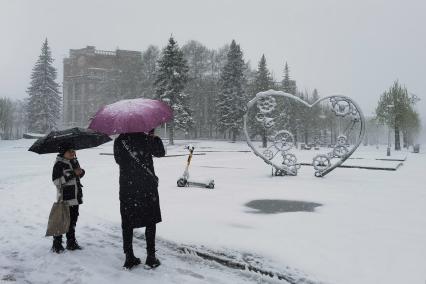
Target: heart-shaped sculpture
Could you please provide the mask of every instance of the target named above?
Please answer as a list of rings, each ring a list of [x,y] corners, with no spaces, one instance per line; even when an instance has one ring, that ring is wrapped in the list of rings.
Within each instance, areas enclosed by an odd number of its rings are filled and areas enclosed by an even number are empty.
[[[297,140],[300,135],[305,140],[301,149],[315,148],[316,154],[311,161],[315,171],[315,176],[320,177],[324,176],[340,165],[351,156],[361,143],[365,133],[365,119],[359,106],[349,97],[338,95],[328,96],[309,103],[296,96],[281,91],[269,90],[257,94],[247,105],[247,111],[244,117],[244,131],[248,144],[254,152],[258,156],[275,169],[275,175],[297,175],[300,164],[294,150],[297,146]],[[298,153],[310,153],[307,151]]]

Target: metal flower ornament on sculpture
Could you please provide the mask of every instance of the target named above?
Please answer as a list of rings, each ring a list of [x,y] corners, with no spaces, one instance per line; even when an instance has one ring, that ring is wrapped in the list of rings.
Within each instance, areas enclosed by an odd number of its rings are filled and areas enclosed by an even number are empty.
[[[296,155],[292,150],[297,147],[297,131],[300,118],[292,117],[289,108],[299,105],[311,112],[315,108],[321,112],[326,113],[338,130],[338,134],[322,129],[314,129],[310,132],[322,133],[312,137],[312,143],[318,151],[311,161],[315,171],[315,176],[321,178],[339,166],[353,154],[363,140],[365,132],[365,120],[361,109],[351,98],[340,95],[334,95],[321,98],[311,104],[294,95],[280,91],[268,90],[257,94],[247,105],[247,110],[244,116],[244,131],[247,142],[255,154],[275,169],[275,175],[296,175],[300,166]],[[269,147],[259,150],[260,146],[256,145],[259,129],[270,143]],[[320,146],[329,146],[320,148]]]

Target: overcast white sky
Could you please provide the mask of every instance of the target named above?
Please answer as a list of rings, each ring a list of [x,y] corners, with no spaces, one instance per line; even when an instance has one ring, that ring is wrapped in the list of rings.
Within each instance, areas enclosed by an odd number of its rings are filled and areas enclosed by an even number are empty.
[[[284,62],[288,61],[291,68],[291,74],[301,88],[311,90],[316,87],[322,96],[338,93],[352,97],[360,104],[367,116],[373,112],[379,95],[397,79],[408,87],[409,91],[416,94],[424,100],[418,105],[424,121],[426,114],[426,1],[403,0],[356,0],[352,1],[338,0],[264,0],[260,1],[234,0],[125,1],[75,0],[70,1],[0,0],[0,95],[15,98],[25,98],[32,68],[40,52],[41,44],[46,36],[49,40],[59,73],[59,80],[62,84],[62,59],[67,55],[70,48],[80,48],[94,44],[98,49],[111,50],[119,49],[144,50],[150,43],[163,47],[172,32],[180,45],[191,39],[196,39],[210,48],[217,48],[234,39],[241,45],[245,56],[254,68],[263,52],[266,56],[268,64],[277,79],[281,79]]]

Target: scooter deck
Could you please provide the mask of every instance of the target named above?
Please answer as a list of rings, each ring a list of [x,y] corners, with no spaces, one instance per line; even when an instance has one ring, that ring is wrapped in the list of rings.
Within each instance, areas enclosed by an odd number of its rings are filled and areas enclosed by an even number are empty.
[[[213,189],[215,185],[214,184],[214,180],[201,181],[197,181],[187,180],[183,178],[182,178],[177,181],[178,187],[199,187]]]
[[[206,183],[194,181],[188,181],[187,184],[188,187],[203,187],[213,189],[214,187],[214,183]]]

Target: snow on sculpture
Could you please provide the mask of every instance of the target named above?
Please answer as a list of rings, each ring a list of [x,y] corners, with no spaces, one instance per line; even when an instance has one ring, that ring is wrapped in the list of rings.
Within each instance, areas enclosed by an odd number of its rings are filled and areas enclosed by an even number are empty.
[[[247,105],[247,109],[244,119],[244,131],[248,144],[257,156],[273,167],[275,175],[296,175],[301,164],[293,150],[297,147],[297,139],[299,127],[299,120],[304,119],[299,113],[298,118],[292,117],[291,108],[295,109],[299,107],[304,110],[313,112],[314,108],[322,114],[318,117],[311,117],[311,121],[327,118],[332,126],[330,130],[324,129],[313,129],[313,132],[320,132],[324,134],[312,135],[311,141],[315,148],[316,153],[312,160],[312,164],[316,177],[323,177],[348,159],[361,143],[365,132],[365,121],[360,107],[349,97],[338,95],[333,95],[319,99],[311,104],[296,96],[279,91],[271,90],[257,94]],[[258,144],[260,131],[264,135],[263,139],[270,143],[267,147],[262,149]],[[333,124],[338,132],[338,136],[333,129]],[[324,147],[327,143],[329,147]]]

